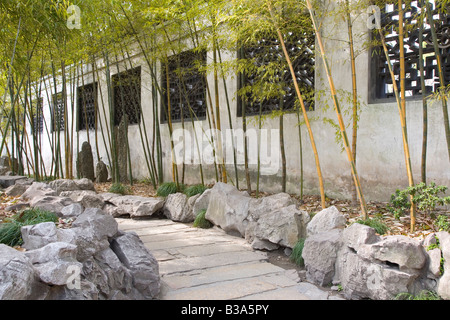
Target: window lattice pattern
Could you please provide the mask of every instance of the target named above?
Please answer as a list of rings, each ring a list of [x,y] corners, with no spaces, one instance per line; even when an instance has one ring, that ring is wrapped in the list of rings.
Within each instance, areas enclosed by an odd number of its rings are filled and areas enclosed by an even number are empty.
[[[35,134],[38,134],[43,132],[44,125],[43,110],[43,99],[44,98],[40,97],[33,103],[33,125]]]
[[[253,64],[253,70],[258,70],[255,72],[247,72],[241,75],[241,79],[239,85],[240,89],[247,87],[253,86],[261,81],[266,71],[265,67],[275,63],[278,69],[270,81],[272,85],[279,86],[278,94],[273,95],[269,98],[259,99],[255,99],[255,93],[251,91],[241,95],[238,101],[238,115],[242,116],[242,104],[246,103],[246,115],[252,115],[259,114],[260,107],[263,114],[276,110],[289,110],[293,109],[297,99],[293,80],[284,56],[281,45],[278,38],[263,37],[252,46],[243,47],[240,52],[240,58],[249,59]],[[297,82],[305,100],[305,105],[307,109],[312,109],[313,105],[315,53],[314,48],[315,38],[313,33],[309,34],[305,33],[300,35],[290,32],[284,36],[285,45],[291,59],[296,76]]]
[[[161,82],[164,92],[163,96],[164,102],[161,113],[162,122],[168,122],[168,96],[170,97],[171,121],[177,121],[184,119],[190,119],[192,115],[193,120],[206,118],[206,81],[203,73],[199,71],[199,67],[206,65],[206,51],[199,52],[191,50],[169,57],[167,65],[163,63],[162,68]],[[168,70],[168,81],[167,78],[167,68]],[[167,84],[169,80],[169,89]]]
[[[137,67],[132,69],[118,73],[112,77],[114,106],[114,125],[119,125],[125,113],[128,117],[128,124],[136,124],[140,122],[141,114],[141,67]]]
[[[404,10],[405,38],[404,36],[406,77],[405,84],[405,96],[413,96],[422,94],[420,78],[419,59],[419,31],[422,8],[419,1],[412,1]],[[388,51],[397,83],[399,89],[400,60],[398,29],[398,8],[397,4],[387,4],[382,10],[382,26],[384,30]],[[434,3],[436,1],[430,1],[433,5],[433,21],[436,29],[442,62],[442,66],[444,73],[444,80],[445,84],[450,83],[450,16],[439,12]],[[439,78],[434,50],[430,25],[425,22],[423,34],[423,53],[424,75],[426,90],[426,94],[436,92],[439,87]],[[374,74],[376,75],[376,98],[389,98],[395,96],[393,90],[392,79],[389,72],[387,62],[382,48],[379,48],[374,56],[376,59]]]
[[[78,130],[86,130],[86,128],[93,129],[95,128],[96,114],[97,83],[92,83],[77,88],[77,93],[78,125]]]
[[[59,131],[64,131],[65,125],[65,114],[64,97],[62,92],[53,95],[52,98],[53,103],[52,106],[52,132]]]

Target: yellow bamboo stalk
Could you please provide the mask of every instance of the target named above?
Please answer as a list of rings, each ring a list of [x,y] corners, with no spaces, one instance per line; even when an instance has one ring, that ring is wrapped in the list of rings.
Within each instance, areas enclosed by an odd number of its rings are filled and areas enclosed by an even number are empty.
[[[395,95],[402,128],[402,140],[404,149],[405,161],[407,172],[409,187],[414,185],[411,162],[409,147],[407,137],[406,118],[404,117],[404,113],[402,109],[402,104],[394,74],[391,62],[386,44],[384,36],[381,29],[379,29],[379,34],[387,61],[388,67],[391,77],[393,85],[393,90]],[[411,233],[415,228],[416,219],[415,214],[415,208],[411,200],[411,225],[410,223]]]
[[[310,0],[306,0],[307,7],[311,16],[312,21],[320,51],[326,71],[331,93],[333,100],[340,128],[345,150],[347,154],[348,160],[350,163],[353,177],[358,196],[359,197],[362,214],[366,220],[368,216],[366,205],[362,191],[355,163],[346,132],[344,122],[342,117],[335,87],[326,56],[325,55],[325,51],[323,43],[317,24],[313,10]]]
[[[288,64],[293,81],[297,96],[299,100],[307,129],[308,129],[309,136],[315,159],[316,168],[318,176],[319,181],[319,185],[321,197],[321,203],[322,209],[326,209],[326,204],[324,188],[323,179],[319,158],[313,134],[307,114],[306,109],[303,98],[298,85],[294,69],[286,48],[283,37],[279,28],[277,24],[277,32],[283,51],[283,52]],[[273,12],[270,3],[268,3],[268,7],[269,11],[273,19]]]

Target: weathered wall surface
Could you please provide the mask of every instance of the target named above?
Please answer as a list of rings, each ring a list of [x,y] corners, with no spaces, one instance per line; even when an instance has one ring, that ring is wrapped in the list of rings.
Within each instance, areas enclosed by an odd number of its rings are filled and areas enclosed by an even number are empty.
[[[365,16],[354,23],[357,45],[357,73],[358,93],[361,103],[357,149],[357,167],[365,197],[369,200],[382,200],[387,201],[396,188],[407,187],[407,180],[403,150],[400,122],[396,102],[374,103],[369,102],[369,73],[370,55],[364,44],[368,37]],[[329,88],[320,56],[317,52],[316,63],[316,91],[316,110],[308,112],[318,150],[327,195],[332,197],[351,198],[352,183],[349,164],[345,153],[335,141],[335,129],[323,119],[328,118],[337,121],[332,103],[328,96]],[[351,142],[351,125],[350,120],[351,100],[347,98],[351,93],[351,74],[345,24],[337,27],[335,21],[329,21],[322,33],[325,39],[329,62],[344,112],[348,135]],[[446,147],[440,102],[428,106],[429,116],[427,177],[429,182],[450,186],[450,168]],[[287,193],[298,193],[300,189],[300,158],[297,114],[293,113],[284,116],[284,128],[287,168]],[[278,152],[276,135],[272,137],[270,133],[277,134],[279,127],[279,118],[266,116],[262,128],[268,130],[269,136],[262,144],[264,151],[274,149],[272,163],[278,165],[277,170],[270,170],[270,166],[265,167],[260,179],[261,190],[271,192],[281,192],[281,158]],[[407,100],[407,121],[412,163],[416,183],[420,181],[420,162],[422,138],[422,100]],[[141,66],[141,88],[142,122],[146,125],[149,142],[151,147],[153,130],[153,107],[150,72],[143,56],[135,55],[132,59],[132,67]],[[302,125],[304,185],[305,194],[319,194],[317,172],[306,126]],[[133,176],[138,179],[149,177],[138,125],[134,124],[128,130]],[[95,78],[100,83],[99,110],[104,131],[109,125],[109,115],[105,68],[101,68]],[[237,77],[233,73],[226,78],[231,110],[232,125],[235,130],[242,129],[242,118],[237,116]],[[164,181],[172,180],[171,152],[168,125],[164,122],[161,126],[162,148],[164,159]],[[95,145],[95,132],[90,130],[89,135],[96,164],[98,155],[109,165],[102,136],[98,131],[98,146]],[[222,132],[230,127],[223,84],[220,78],[219,83],[220,94],[219,98]],[[188,160],[186,166],[185,183],[200,183],[199,167]],[[246,188],[242,148],[238,148],[239,187]],[[215,170],[209,158],[203,166],[206,183],[215,182]],[[46,165],[50,167],[51,157],[49,140],[43,135],[42,141]],[[80,131],[78,145],[74,127],[74,155],[87,138],[86,130]],[[234,180],[233,156],[229,153],[227,157],[229,181]],[[194,121],[199,134],[209,129],[208,120]],[[44,93],[44,116],[50,125],[50,110],[47,98]],[[256,161],[250,165],[253,189],[256,184]],[[249,118],[248,130],[257,128],[257,117],[253,116]],[[86,66],[84,83],[92,82],[91,68]],[[251,142],[249,154],[256,160],[256,144]],[[223,60],[236,58],[234,53],[222,52]],[[185,121],[185,128],[195,139],[190,121]],[[181,122],[174,122],[173,130],[181,129]],[[213,74],[208,74],[208,80],[211,85],[214,81]],[[197,149],[192,139],[192,152],[196,155]],[[118,72],[114,64],[111,68],[111,75]],[[212,53],[208,53],[208,62],[212,62]],[[121,62],[118,66],[122,72],[125,66]],[[208,148],[208,143],[203,140],[203,149]],[[224,148],[229,148],[231,143],[228,139]],[[211,88],[212,100],[214,102],[214,92]],[[72,115],[68,115],[71,124]],[[179,170],[181,178],[181,164]]]

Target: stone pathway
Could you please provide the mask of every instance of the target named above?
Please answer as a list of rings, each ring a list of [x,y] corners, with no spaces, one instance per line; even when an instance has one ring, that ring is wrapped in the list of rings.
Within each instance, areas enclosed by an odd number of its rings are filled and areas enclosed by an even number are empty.
[[[205,229],[194,228],[189,225],[161,219],[137,220],[117,218],[120,230],[127,231],[135,231],[158,261],[161,278],[161,300],[227,300],[231,299],[272,300],[314,300],[343,299],[337,293],[321,289],[307,282],[301,282],[296,270],[286,270],[269,262],[266,253],[252,250],[246,240],[228,235],[219,228]]]

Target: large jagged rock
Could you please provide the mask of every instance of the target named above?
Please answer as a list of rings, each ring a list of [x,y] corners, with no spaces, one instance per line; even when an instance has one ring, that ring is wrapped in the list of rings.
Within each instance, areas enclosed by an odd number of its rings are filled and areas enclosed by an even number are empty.
[[[28,298],[31,293],[32,288],[36,279],[32,266],[28,258],[23,253],[3,244],[0,244],[0,300],[23,300]]]
[[[0,299],[90,300],[105,299],[135,300],[140,299],[155,299],[159,295],[160,287],[159,267],[156,260],[135,233],[126,233],[119,231],[116,220],[99,209],[87,208],[73,223],[70,229],[59,229],[51,222],[22,227],[22,233],[24,241],[23,247],[28,249],[25,253],[0,244]]]
[[[102,183],[107,182],[108,178],[108,170],[107,166],[104,162],[100,160],[97,164],[96,167],[96,180],[94,180],[98,183]]]
[[[213,187],[209,196],[209,202],[205,217],[205,218],[229,233],[238,234],[244,238],[248,222],[247,220],[249,205],[251,198],[245,193],[239,191],[233,186],[224,183],[218,182]]]
[[[413,293],[415,282],[423,272],[426,260],[424,249],[418,241],[402,236],[394,236],[378,237],[372,228],[355,223],[343,231],[342,246],[336,262],[336,274],[333,281],[342,284],[344,296],[349,299],[367,299],[382,300],[391,299],[400,293],[408,292]]]
[[[323,286],[329,285],[332,281],[335,274],[335,266],[342,243],[341,238],[343,230],[339,229],[333,229],[328,231],[317,233],[305,239],[302,255],[307,272],[306,274],[308,281]]]
[[[158,295],[160,291],[160,285],[159,266],[157,261],[148,249],[144,245],[137,234],[133,232],[130,232],[115,238],[111,244],[111,247],[119,259],[130,271],[133,277],[133,288],[137,289],[144,299],[155,299]]]
[[[285,193],[281,193],[259,199],[252,199],[249,206],[248,225],[246,230],[245,237],[252,245],[253,248],[258,249],[264,248],[270,250],[277,247],[273,245],[280,245],[286,247],[293,248],[299,239],[306,237],[306,226],[309,220],[309,216],[307,212],[298,210],[291,197]]]

